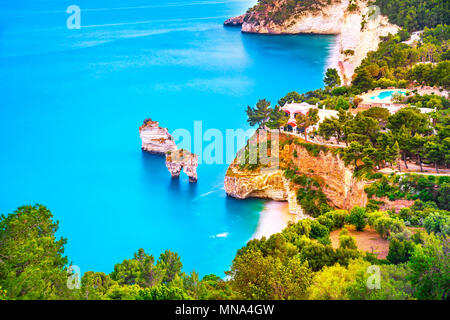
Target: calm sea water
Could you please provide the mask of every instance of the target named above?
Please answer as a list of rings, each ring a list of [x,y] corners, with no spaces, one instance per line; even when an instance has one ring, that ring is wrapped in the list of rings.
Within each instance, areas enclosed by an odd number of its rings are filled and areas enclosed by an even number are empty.
[[[171,180],[163,158],[141,152],[138,128],[144,119],[150,117],[171,130],[182,128],[193,130],[193,121],[202,121],[203,130],[248,128],[244,111],[248,104],[254,104],[258,98],[266,98],[274,102],[291,90],[304,91],[321,87],[327,57],[334,40],[333,36],[278,36],[245,35],[235,28],[224,28],[221,23],[227,18],[244,12],[254,1],[188,0],[132,0],[67,1],[51,0],[1,1],[0,31],[0,212],[5,214],[22,205],[38,203],[46,205],[60,222],[60,235],[68,238],[66,252],[73,263],[80,266],[82,272],[90,270],[111,272],[115,263],[130,257],[140,247],[157,256],[167,248],[180,253],[185,271],[197,270],[201,275],[215,273],[221,276],[228,268],[238,248],[242,247],[255,233],[264,203],[259,200],[240,201],[227,198],[223,189],[223,179],[228,165],[201,165],[198,169],[199,180],[197,184],[189,184],[184,176],[178,181]],[[74,3],[82,9],[82,30],[67,30],[65,8]]]

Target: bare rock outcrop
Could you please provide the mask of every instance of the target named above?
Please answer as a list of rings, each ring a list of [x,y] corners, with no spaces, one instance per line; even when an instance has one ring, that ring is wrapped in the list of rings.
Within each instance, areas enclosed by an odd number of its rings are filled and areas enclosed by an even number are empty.
[[[198,156],[183,149],[178,150],[173,138],[169,133],[167,128],[161,128],[157,122],[147,118],[139,129],[142,144],[141,149],[144,151],[154,154],[165,155],[166,159],[166,166],[172,177],[173,178],[178,178],[182,170],[189,178],[189,182],[196,183],[198,179],[197,174]]]
[[[224,23],[225,26],[242,26],[242,25],[244,22],[244,18],[246,15],[244,14],[240,16],[227,19]]]
[[[150,119],[146,119],[143,124],[139,129],[140,137],[142,141],[141,149],[150,153],[164,155],[168,152],[175,151],[177,147],[172,136],[169,133],[167,128],[163,128],[159,126],[159,123]]]
[[[182,149],[166,153],[166,166],[171,174],[172,178],[179,178],[181,170],[189,177],[189,182],[197,182],[198,177],[197,176],[198,156],[186,150]]]

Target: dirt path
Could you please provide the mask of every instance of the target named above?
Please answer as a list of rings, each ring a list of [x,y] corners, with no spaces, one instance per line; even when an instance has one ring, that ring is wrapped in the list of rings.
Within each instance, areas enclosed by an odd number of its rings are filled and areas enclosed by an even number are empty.
[[[365,231],[361,232],[357,232],[354,226],[347,225],[346,227],[348,230],[350,235],[355,238],[357,245],[359,250],[368,252],[378,254],[377,259],[385,259],[388,254],[389,250],[389,241],[383,239],[377,234],[375,230],[366,227]],[[341,231],[341,229],[335,230],[330,233],[330,236],[333,248],[339,248],[339,234]]]

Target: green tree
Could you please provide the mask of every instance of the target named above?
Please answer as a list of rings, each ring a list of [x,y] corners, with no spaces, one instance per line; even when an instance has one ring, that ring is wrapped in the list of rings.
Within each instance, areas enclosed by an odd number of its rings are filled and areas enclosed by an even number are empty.
[[[293,103],[300,103],[304,101],[304,100],[300,94],[294,91],[287,94],[287,95],[278,101],[278,105],[282,107],[286,104]]]
[[[337,70],[333,68],[328,68],[325,75],[324,82],[328,88],[333,88],[340,85],[341,84],[341,80]]]
[[[64,255],[64,246],[67,240],[63,238],[57,238],[55,234],[58,229],[58,222],[54,222],[51,212],[41,204],[33,206],[24,206],[17,209],[14,213],[0,217],[0,285],[7,293],[8,299],[64,299],[69,298],[73,295],[67,287],[68,272],[66,268],[68,261]]]
[[[450,249],[448,240],[442,240],[433,234],[424,236],[424,244],[420,244],[416,246],[408,264],[412,272],[409,278],[415,290],[415,294],[416,298],[425,300],[430,299],[438,300],[440,299],[444,300],[448,299],[448,291],[450,287],[450,262],[449,255]]]
[[[134,259],[126,259],[121,263],[115,265],[114,270],[111,274],[111,279],[118,282],[119,285],[130,285],[137,284],[142,287],[150,287],[159,284],[162,280],[166,273],[166,270],[159,265],[154,265],[155,260],[153,256],[145,253],[144,249],[140,248],[134,255]]]
[[[366,212],[364,208],[359,207],[355,206],[350,212],[350,214],[347,218],[347,222],[355,226],[357,231],[363,231],[366,225]]]
[[[407,159],[407,155],[411,150],[412,152],[412,144],[411,146],[412,138],[411,132],[406,126],[402,126],[400,130],[394,133],[394,138],[398,143],[399,147],[406,169],[408,169]]]
[[[84,273],[83,277],[81,279],[81,295],[83,299],[90,300],[101,300],[106,299],[108,290],[116,283],[109,276],[102,272],[95,272],[89,271]]]
[[[181,276],[182,262],[181,264],[180,258],[177,253],[175,253],[169,250],[167,250],[161,254],[158,260],[157,265],[160,269],[165,270],[165,273],[163,279],[163,283],[168,283],[172,281],[176,276]]]
[[[139,291],[138,295],[136,296],[136,300],[189,300],[190,298],[187,293],[180,288],[176,287],[170,287],[164,284],[162,284],[149,288],[145,288]]]
[[[423,136],[417,134],[411,138],[410,147],[411,152],[416,154],[417,158],[417,162],[419,163],[421,172],[423,172],[422,157],[425,151],[424,145],[426,140]]]
[[[343,150],[342,157],[342,158],[346,164],[346,165],[353,164],[357,170],[358,166],[358,161],[362,160],[363,156],[363,150],[364,146],[357,142],[351,142],[349,146]]]
[[[400,154],[400,149],[398,141],[395,141],[395,142],[393,146],[390,150],[389,155],[388,153],[389,158],[388,158],[390,162],[397,162],[399,171],[401,171],[400,163],[399,159],[400,159],[401,152]]]
[[[312,108],[306,113],[308,114],[305,115],[301,113],[297,114],[296,117],[297,126],[303,128],[305,137],[306,142],[307,140],[307,130],[309,127],[314,125],[318,123],[319,119],[318,113],[318,109]]]
[[[445,214],[441,214],[436,212],[429,214],[424,220],[423,225],[427,232],[430,233],[434,232],[437,235],[447,236],[450,235],[450,217],[448,216],[448,212],[443,211],[445,212]]]
[[[414,242],[409,240],[403,241],[401,241],[395,238],[394,238],[390,240],[389,248],[389,252],[386,258],[390,263],[396,264],[403,263],[407,262],[410,258],[414,250],[415,246]]]
[[[371,108],[367,110],[362,112],[364,116],[372,118],[376,120],[381,128],[384,128],[387,124],[388,120],[390,116],[390,112],[386,108],[378,107],[371,107]]]
[[[253,126],[257,124],[259,128],[261,128],[263,124],[267,122],[271,113],[270,102],[265,99],[260,99],[257,103],[255,108],[248,106],[246,111],[248,119],[248,123],[252,126]]]
[[[344,142],[348,144],[346,133],[347,133],[347,129],[349,122],[353,119],[353,115],[349,112],[348,112],[340,108],[337,119],[336,117],[325,118],[320,124],[318,132],[320,136],[321,136],[328,140],[332,137],[335,137],[338,143],[340,142]]]
[[[276,107],[272,109],[271,114],[270,112],[269,120],[267,123],[267,127],[271,129],[278,129],[278,130],[282,127],[286,126],[287,122],[288,122],[289,118],[284,111],[282,111],[278,105]]]
[[[307,263],[302,262],[295,256],[283,262],[279,258],[269,255],[265,257],[260,251],[251,249],[241,254],[236,256],[229,272],[225,273],[231,277],[231,286],[236,293],[239,299],[304,299],[308,288],[311,282],[311,273]]]
[[[368,70],[367,68],[362,68],[358,70],[357,71],[356,75],[352,83],[353,87],[357,88],[360,92],[364,92],[369,90],[372,89],[373,85],[373,80],[372,76]]]
[[[425,152],[426,158],[433,162],[435,165],[436,172],[439,173],[439,171],[438,164],[444,160],[444,155],[440,141],[438,141],[437,137],[433,136],[433,137],[428,138],[428,140],[425,144],[424,149],[425,147]]]

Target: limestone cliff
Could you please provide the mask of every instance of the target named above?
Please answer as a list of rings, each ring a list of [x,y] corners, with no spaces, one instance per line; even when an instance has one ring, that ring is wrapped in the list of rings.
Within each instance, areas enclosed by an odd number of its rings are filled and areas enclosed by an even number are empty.
[[[178,178],[180,174],[181,170],[189,177],[189,182],[197,182],[197,171],[196,171],[198,164],[198,156],[186,150],[181,149],[171,152],[166,153],[166,165],[168,169],[171,174],[172,178]]]
[[[324,147],[313,150],[312,145],[291,136],[282,134],[280,139],[282,147],[279,154],[279,168],[275,170],[265,170],[261,167],[249,169],[244,166],[238,164],[238,156],[229,168],[224,183],[226,193],[230,196],[240,199],[244,199],[254,197],[289,202],[289,213],[303,215],[303,211],[297,200],[298,185],[286,177],[285,173],[287,169],[293,168],[297,174],[306,176],[320,182],[320,187],[328,200],[329,205],[336,208],[348,210],[355,206],[366,206],[368,199],[364,191],[365,181],[354,178],[352,168],[346,166],[337,153]]]
[[[141,148],[143,151],[166,156],[166,166],[172,177],[173,178],[179,178],[181,170],[189,177],[189,182],[197,182],[198,177],[197,176],[198,156],[182,149],[178,150],[173,138],[166,128],[161,128],[157,122],[147,118],[139,129],[142,144]]]
[[[287,0],[274,0],[272,1],[261,1],[242,16],[225,21],[225,25],[238,25],[242,20],[242,32],[251,33],[276,34],[333,34],[338,35],[330,58],[328,67],[338,69],[344,83],[348,84],[351,80],[355,69],[366,56],[368,52],[376,50],[380,42],[380,36],[386,36],[390,33],[395,34],[400,28],[389,23],[387,17],[381,16],[372,6],[369,11],[367,0],[305,0],[294,2]]]
[[[143,124],[139,129],[140,137],[142,141],[141,149],[148,152],[156,154],[164,155],[168,152],[177,150],[177,147],[172,137],[166,128],[161,128],[157,122],[150,119],[146,119]]]

